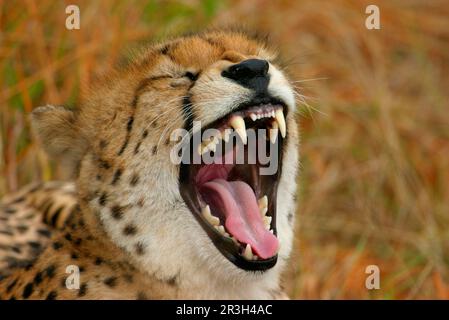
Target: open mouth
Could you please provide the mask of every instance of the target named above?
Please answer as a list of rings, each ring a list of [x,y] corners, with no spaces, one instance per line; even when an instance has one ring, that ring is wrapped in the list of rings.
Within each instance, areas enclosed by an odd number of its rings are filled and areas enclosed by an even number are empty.
[[[270,99],[270,103],[242,105],[235,111],[201,129],[202,137],[207,129],[212,129],[213,134],[203,139],[196,146],[192,140],[189,147],[192,153],[201,158],[199,162],[182,163],[180,171],[180,192],[187,205],[219,251],[229,260],[240,268],[247,270],[266,270],[276,265],[279,246],[276,227],[276,207],[277,189],[282,167],[282,148],[286,133],[286,125],[285,118],[287,109],[282,101]],[[275,170],[263,170],[272,165],[276,163]],[[214,161],[205,161],[206,156]]]

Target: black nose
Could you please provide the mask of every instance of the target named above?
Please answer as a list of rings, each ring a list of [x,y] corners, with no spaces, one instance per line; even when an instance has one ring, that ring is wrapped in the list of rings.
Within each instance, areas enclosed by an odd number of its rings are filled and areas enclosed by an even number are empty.
[[[269,80],[268,69],[269,71],[269,65],[266,60],[254,59],[249,59],[244,61],[237,64],[231,66],[226,70],[222,71],[222,76],[233,80],[243,86],[260,91],[264,90],[267,88]]]

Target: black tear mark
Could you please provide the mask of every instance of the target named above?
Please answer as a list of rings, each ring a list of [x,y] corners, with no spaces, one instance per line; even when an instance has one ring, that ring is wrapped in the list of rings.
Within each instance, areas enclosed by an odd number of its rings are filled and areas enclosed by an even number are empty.
[[[128,120],[126,128],[127,131],[124,143],[123,144],[117,155],[122,155],[127,146],[129,142],[130,137],[130,133],[131,133],[134,121],[134,116],[130,116],[130,117]]]
[[[182,110],[184,118],[184,128],[188,131],[192,130],[193,124],[194,114],[192,106],[190,89],[191,90],[195,84],[195,82],[192,82],[187,92],[187,93],[183,99],[182,106]]]

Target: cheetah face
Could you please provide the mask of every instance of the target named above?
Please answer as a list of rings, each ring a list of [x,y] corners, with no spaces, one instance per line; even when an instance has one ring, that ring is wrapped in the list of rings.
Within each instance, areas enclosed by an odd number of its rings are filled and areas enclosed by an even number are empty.
[[[229,52],[203,70],[196,70],[190,73],[194,78],[187,97],[182,103],[186,121],[185,127],[190,133],[188,141],[183,143],[184,158],[180,166],[179,183],[181,195],[193,215],[204,230],[218,251],[236,266],[245,270],[262,271],[271,268],[276,264],[279,247],[278,232],[276,220],[278,186],[282,171],[282,161],[285,144],[289,132],[286,119],[294,106],[293,93],[286,79],[260,48],[253,54],[236,52],[238,59],[229,59]],[[193,122],[199,119],[203,120],[197,129]]]
[[[276,58],[264,44],[241,33],[217,31],[175,39],[149,48],[136,60],[123,70],[118,70],[89,91],[89,95],[76,113],[54,108],[37,110],[34,114],[34,124],[50,154],[69,156],[79,170],[78,186],[82,209],[91,212],[100,226],[118,246],[132,255],[145,269],[161,278],[169,278],[186,270],[194,270],[206,266],[215,273],[218,269],[226,278],[232,273],[239,277],[248,275],[248,271],[266,271],[287,258],[291,247],[293,199],[297,163],[295,109],[294,93],[289,82],[276,63]]]

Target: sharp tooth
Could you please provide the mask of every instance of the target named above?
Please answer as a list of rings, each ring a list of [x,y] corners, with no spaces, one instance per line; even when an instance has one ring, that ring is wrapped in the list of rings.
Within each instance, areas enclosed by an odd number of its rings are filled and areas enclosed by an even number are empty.
[[[278,135],[279,130],[278,129],[279,127],[277,121],[273,121],[272,124],[272,128],[269,129],[269,135],[270,141],[273,145],[274,144]]]
[[[220,219],[212,215],[210,209],[209,205],[205,205],[207,206],[203,208],[202,211],[203,216],[207,219],[206,220],[214,226],[218,226],[220,223]]]
[[[285,138],[286,134],[286,125],[284,115],[282,109],[278,109],[275,113],[275,117],[279,127],[282,137]]]
[[[231,130],[229,129],[225,129],[223,134],[222,137],[226,143],[229,142],[229,138],[231,133]]]
[[[251,112],[250,117],[252,120],[252,121],[256,121],[257,120],[257,116],[253,113],[252,114]]]
[[[252,260],[253,256],[251,246],[248,244],[247,244],[245,249],[243,255],[247,260]]]
[[[208,151],[208,144],[204,142],[200,144],[199,145],[197,151],[200,156],[204,154]]]
[[[207,147],[208,151],[212,151],[215,152],[216,150],[216,148],[217,144],[216,144],[212,141]]]
[[[270,115],[270,116],[274,118],[275,116],[275,111],[273,110]]]
[[[266,195],[265,195],[259,199],[258,202],[259,208],[263,207],[267,207],[268,205],[268,199]]]
[[[231,119],[230,124],[233,127],[240,137],[244,145],[245,144],[246,146],[247,140],[246,127],[243,118],[240,116],[235,116]]]
[[[219,226],[215,226],[215,227],[221,234],[226,235],[227,233],[225,231],[224,227],[220,225]]]
[[[213,136],[213,138],[212,138],[214,143],[216,144],[220,144],[219,143],[222,138],[221,132],[218,132],[217,135]]]
[[[268,199],[266,195],[265,196],[261,198],[258,200],[258,204],[261,216],[264,217],[266,215],[268,208],[267,209],[268,203]]]
[[[270,230],[271,223],[272,219],[272,217],[267,216],[266,215],[263,219],[265,226],[266,229],[269,230]]]

